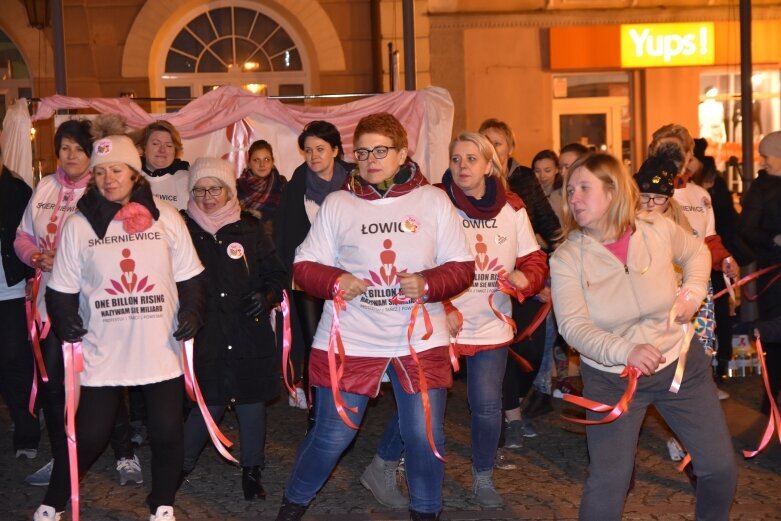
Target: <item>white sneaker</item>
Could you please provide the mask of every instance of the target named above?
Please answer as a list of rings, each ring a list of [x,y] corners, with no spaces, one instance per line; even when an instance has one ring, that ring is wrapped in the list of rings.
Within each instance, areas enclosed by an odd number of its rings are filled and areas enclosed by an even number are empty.
[[[156,511],[156,513],[150,516],[150,521],[175,521],[174,511],[173,506],[159,506]]]
[[[686,453],[676,438],[670,438],[667,442],[667,449],[668,447],[669,456],[672,461],[681,461],[686,455]]]
[[[32,459],[36,458],[37,454],[37,449],[32,448],[30,449],[20,449],[16,450],[16,458],[19,459],[20,457],[24,457],[28,459]]]
[[[302,387],[296,387],[295,390],[296,390],[295,395],[289,394],[288,399],[289,406],[304,410],[308,409],[307,399],[305,391]]]
[[[40,505],[35,512],[33,517],[33,521],[61,521],[64,512],[56,512],[54,507],[49,506],[45,505]]]
[[[729,398],[730,398],[730,394],[725,391],[722,390],[717,388],[717,393],[719,401],[720,400],[725,400]]]
[[[117,461],[116,468],[119,474],[119,484],[122,486],[126,485],[129,480],[137,484],[143,484],[143,477],[140,462],[136,454],[132,459],[128,458],[123,458]]]

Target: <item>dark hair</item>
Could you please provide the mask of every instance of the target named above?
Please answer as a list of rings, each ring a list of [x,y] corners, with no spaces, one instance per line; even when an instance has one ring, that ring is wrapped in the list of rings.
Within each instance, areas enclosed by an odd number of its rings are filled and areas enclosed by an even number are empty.
[[[365,134],[372,133],[382,135],[390,138],[394,146],[399,149],[408,148],[408,138],[407,133],[400,121],[390,113],[384,112],[366,115],[358,123],[355,129],[353,137],[353,141],[354,147],[357,142],[359,137]]]
[[[579,143],[570,143],[561,148],[559,155],[566,153],[574,153],[581,157],[589,153],[589,149],[585,146]]]
[[[267,150],[273,162],[274,158],[272,147],[267,141],[263,140],[255,140],[250,146],[248,152],[247,159],[250,160],[255,152],[261,150]]]
[[[82,118],[76,120],[69,120],[62,123],[58,128],[55,134],[55,154],[59,155],[59,151],[62,143],[63,138],[67,138],[77,143],[84,151],[88,158],[91,156],[92,150],[93,138],[90,132],[91,122]]]
[[[344,152],[340,134],[337,128],[330,122],[319,120],[310,122],[306,125],[301,133],[298,137],[298,145],[301,151],[304,151],[306,138],[311,137],[315,137],[321,139],[329,144],[333,148],[338,148],[338,158],[343,160]]]
[[[556,174],[554,178],[553,187],[554,190],[557,190],[562,187],[562,177],[560,171],[558,167],[558,157],[555,151],[548,149],[538,152],[533,158],[531,163],[532,171],[536,162],[546,159],[552,160],[557,170]]]

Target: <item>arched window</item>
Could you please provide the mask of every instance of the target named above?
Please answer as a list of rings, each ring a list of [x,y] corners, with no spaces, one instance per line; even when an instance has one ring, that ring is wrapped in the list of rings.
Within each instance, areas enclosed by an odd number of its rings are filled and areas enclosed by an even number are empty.
[[[302,95],[307,85],[306,59],[291,29],[268,14],[249,6],[234,5],[209,9],[196,13],[173,37],[165,57],[164,70],[161,76],[166,98],[182,100],[202,95],[212,89],[228,84],[242,87],[254,93],[268,95]],[[167,102],[167,110],[175,110],[187,102]]]
[[[6,34],[0,29],[0,124],[2,124],[7,109],[19,98],[31,98],[32,94],[30,74],[26,63],[17,47]]]

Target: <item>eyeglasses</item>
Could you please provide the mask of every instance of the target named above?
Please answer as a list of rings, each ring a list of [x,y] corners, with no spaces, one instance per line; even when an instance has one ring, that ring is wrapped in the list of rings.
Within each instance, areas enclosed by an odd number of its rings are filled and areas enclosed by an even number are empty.
[[[222,192],[224,187],[220,186],[214,186],[209,188],[193,188],[192,191],[193,197],[197,198],[201,198],[205,197],[206,193],[214,197],[220,196]]]
[[[653,195],[640,194],[640,200],[642,204],[647,205],[651,202],[657,206],[662,206],[668,201],[669,197],[661,195]]]
[[[366,161],[368,158],[370,153],[377,159],[382,159],[386,157],[390,149],[397,149],[397,147],[391,146],[377,146],[371,149],[363,148],[356,149],[354,152],[356,159],[360,161]]]

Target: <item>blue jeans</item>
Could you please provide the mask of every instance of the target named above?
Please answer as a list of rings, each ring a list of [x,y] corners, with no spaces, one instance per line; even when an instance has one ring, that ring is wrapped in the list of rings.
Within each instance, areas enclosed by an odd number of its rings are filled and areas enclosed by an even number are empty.
[[[285,497],[294,503],[309,504],[328,478],[339,458],[358,433],[344,423],[336,411],[331,388],[317,387],[317,399],[315,403],[315,426],[309,432],[299,448],[291,477],[286,486]],[[442,509],[442,488],[444,476],[444,463],[436,458],[429,445],[426,433],[424,412],[420,393],[406,394],[395,372],[391,367],[388,371],[397,405],[398,424],[407,456],[406,475],[410,492],[410,508],[421,513],[439,513]],[[431,412],[432,431],[437,449],[444,457],[444,416],[447,392],[444,387],[428,390]],[[370,397],[351,393],[341,392],[342,397],[346,406],[357,406],[357,413],[346,412],[353,423],[360,424]]]
[[[533,384],[535,388],[541,393],[550,395],[552,391],[551,384],[553,365],[553,352],[558,334],[557,327],[552,310],[546,318],[545,327],[545,343],[543,355],[539,370]]]
[[[503,347],[492,350],[479,352],[473,356],[466,356],[468,397],[471,413],[471,433],[472,463],[476,472],[490,471],[493,467],[502,426],[502,381],[508,357],[508,347]],[[398,461],[405,448],[398,426],[398,416],[394,415],[387,424],[377,449],[377,455],[385,461]],[[405,464],[409,467],[411,456],[408,456]]]

